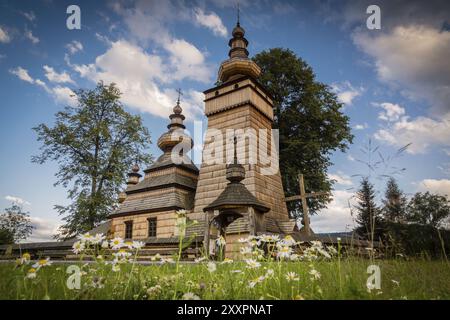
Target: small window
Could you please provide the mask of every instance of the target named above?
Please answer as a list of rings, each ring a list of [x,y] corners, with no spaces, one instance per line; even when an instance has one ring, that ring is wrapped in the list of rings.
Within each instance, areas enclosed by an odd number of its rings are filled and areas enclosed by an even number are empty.
[[[156,231],[157,229],[157,218],[148,218],[148,237],[156,237],[157,233]]]
[[[234,87],[234,89],[238,89],[239,88],[239,84],[235,84]]]
[[[125,239],[132,239],[133,225],[133,221],[126,221],[125,224]]]
[[[218,96],[219,95],[219,91],[215,91],[215,96]]]

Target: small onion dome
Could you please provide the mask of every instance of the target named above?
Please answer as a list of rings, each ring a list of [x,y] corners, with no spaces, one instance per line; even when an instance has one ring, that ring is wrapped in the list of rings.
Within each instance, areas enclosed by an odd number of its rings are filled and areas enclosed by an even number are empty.
[[[132,168],[132,172],[136,173],[139,172],[140,169],[137,163],[135,164],[134,164]]]
[[[118,199],[119,203],[123,203],[125,200],[127,196],[125,192],[121,192],[119,193],[119,197]]]
[[[181,142],[185,143],[191,147],[191,149],[193,145],[193,141],[191,137],[184,132],[185,131],[181,129],[177,129],[175,130],[171,130],[161,135],[157,142],[158,147],[162,150],[164,151],[172,149],[175,146]]]
[[[177,105],[174,106],[173,110],[174,114],[177,114],[178,115],[182,113],[182,109],[180,105],[179,104],[178,102]]]

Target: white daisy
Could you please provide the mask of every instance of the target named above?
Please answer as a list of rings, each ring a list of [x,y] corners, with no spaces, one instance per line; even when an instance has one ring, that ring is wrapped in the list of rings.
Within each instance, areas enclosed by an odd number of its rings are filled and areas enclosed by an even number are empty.
[[[299,277],[297,273],[293,272],[287,272],[287,274],[285,276],[288,281],[299,281]]]
[[[84,242],[80,241],[78,241],[74,243],[72,247],[73,250],[72,250],[75,254],[79,254],[80,253],[85,249],[85,245]]]
[[[122,238],[118,237],[117,237],[113,239],[112,239],[110,243],[111,246],[113,250],[115,250],[119,249],[123,246],[123,242],[124,242]]]
[[[186,293],[182,296],[182,300],[200,300],[200,297],[191,292],[188,292]]]
[[[34,268],[30,268],[27,273],[26,278],[31,279],[32,279],[36,278],[37,272],[38,271]]]
[[[316,271],[318,270],[312,269],[309,272],[309,273],[312,277],[311,276],[311,280],[316,280],[320,279],[321,275],[320,272]]]
[[[207,257],[202,256],[202,257],[197,258],[193,261],[196,263],[199,263],[207,259],[205,258]]]
[[[281,259],[288,258],[289,258],[292,253],[292,248],[290,246],[286,245],[279,247],[277,253],[277,257]]]
[[[253,259],[246,259],[245,261],[247,265],[247,268],[251,269],[255,269],[260,267],[261,265],[260,263]]]
[[[38,269],[40,269],[42,267],[49,266],[53,263],[51,262],[49,257],[46,257],[48,258],[38,260],[33,266],[33,268]]]
[[[141,241],[133,241],[132,243],[132,247],[137,250],[139,250],[146,245],[145,244],[145,243]]]
[[[221,247],[222,247],[226,245],[226,242],[223,236],[221,236],[216,239],[216,244]]]
[[[214,262],[210,262],[207,264],[207,268],[210,273],[212,273],[216,271],[217,269],[217,267],[215,263]]]

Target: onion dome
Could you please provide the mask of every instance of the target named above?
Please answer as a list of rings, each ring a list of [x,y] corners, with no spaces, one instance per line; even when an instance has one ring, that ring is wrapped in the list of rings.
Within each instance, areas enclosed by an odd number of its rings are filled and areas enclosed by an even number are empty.
[[[171,121],[167,127],[169,130],[160,136],[158,140],[157,144],[160,149],[165,152],[170,152],[174,146],[181,142],[188,143],[192,149],[193,143],[193,139],[184,132],[185,127],[184,123],[185,117],[182,113],[182,107],[181,109],[179,98],[177,102],[173,109],[173,113],[169,117]]]
[[[225,82],[234,80],[243,76],[249,76],[255,79],[258,78],[261,73],[261,69],[254,61],[249,58],[249,52],[247,49],[249,43],[245,36],[245,30],[241,27],[238,18],[238,21],[232,32],[232,37],[229,41],[228,44],[230,48],[228,55],[229,59],[222,62],[218,76],[220,82]]]

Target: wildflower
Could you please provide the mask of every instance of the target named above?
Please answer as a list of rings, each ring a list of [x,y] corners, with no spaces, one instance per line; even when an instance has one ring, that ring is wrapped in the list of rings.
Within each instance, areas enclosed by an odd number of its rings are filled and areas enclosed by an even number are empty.
[[[394,285],[399,286],[399,281],[397,281],[393,279],[391,279],[391,281]]]
[[[131,241],[128,241],[124,242],[122,246],[125,247],[126,247],[131,250],[132,248],[133,250],[133,243]]]
[[[238,241],[240,243],[246,243],[250,240],[247,238],[239,238]]]
[[[291,254],[291,256],[289,257],[291,261],[298,261],[300,258],[298,254]]]
[[[268,269],[265,276],[266,278],[270,278],[270,277],[274,276],[274,270],[272,269]]]
[[[180,217],[185,217],[187,213],[187,211],[183,209],[179,209],[181,210],[176,211],[177,216]]]
[[[197,258],[193,261],[196,263],[199,263],[207,259],[205,258],[207,257],[202,256],[202,257]]]
[[[249,288],[253,288],[257,285],[256,284],[263,282],[265,279],[265,277],[264,276],[259,276],[259,277],[250,281],[249,282],[248,286]]]
[[[37,272],[38,271],[34,268],[30,268],[27,273],[26,278],[31,279],[32,279],[36,278]]]
[[[247,268],[252,269],[258,268],[262,265],[260,263],[253,259],[246,259],[245,261],[247,264]]]
[[[216,271],[217,269],[216,264],[214,262],[210,262],[207,264],[207,268],[210,273],[212,273]]]
[[[104,249],[108,249],[109,247],[109,242],[107,240],[103,240],[102,244],[102,248]]]
[[[80,241],[78,241],[74,243],[72,247],[73,249],[72,251],[76,254],[78,254],[82,252],[85,248],[85,246],[84,242]]]
[[[191,292],[188,292],[186,293],[182,296],[182,300],[200,300],[200,297]]]
[[[33,268],[40,269],[42,267],[49,266],[53,263],[51,262],[49,257],[46,257],[48,258],[38,260],[38,262],[36,262],[33,266]]]
[[[139,250],[146,245],[145,244],[145,243],[141,241],[133,241],[132,243],[132,247],[137,250]]]
[[[89,243],[93,238],[93,236],[92,235],[88,233],[85,233],[81,235],[77,238],[79,238],[81,242],[85,242]]]
[[[313,269],[310,270],[309,273],[312,277],[311,276],[311,280],[316,280],[320,279],[321,275],[320,272],[319,272],[313,268]]]
[[[320,254],[329,259],[331,258],[331,256],[327,251],[322,248],[317,248],[317,250]]]
[[[241,254],[244,255],[251,254],[252,252],[252,248],[248,247],[241,247],[240,250]]]
[[[336,247],[331,246],[327,246],[327,248],[328,252],[332,255],[336,255],[338,253],[336,249],[334,248]]]
[[[112,267],[112,271],[115,272],[119,272],[120,270],[120,266],[118,264],[114,263]]]
[[[170,258],[165,258],[161,257],[160,260],[160,264],[162,264],[162,265],[167,263],[171,264],[175,263],[174,259],[169,257]]]
[[[233,260],[228,258],[225,258],[222,262],[222,264],[228,264],[233,263]]]
[[[99,233],[98,233],[91,239],[91,243],[94,244],[98,244],[102,243],[102,242],[105,238],[105,236]]]
[[[147,294],[150,296],[148,297],[153,297],[158,295],[162,291],[162,287],[160,285],[156,285],[147,289]]]
[[[285,276],[288,281],[299,281],[299,278],[297,273],[293,272],[287,272],[287,274]]]
[[[161,258],[160,254],[158,252],[157,254],[152,257],[151,256],[151,261],[154,261],[162,259]]]
[[[288,235],[285,238],[280,241],[281,245],[286,246],[292,246],[296,244],[296,242],[294,238],[292,236]]]
[[[222,247],[226,245],[226,242],[223,236],[221,236],[216,239],[216,244],[220,247]]]
[[[281,259],[285,258],[289,258],[292,253],[292,248],[290,246],[286,245],[279,247],[277,254],[277,257]]]
[[[20,259],[21,264],[26,264],[30,262],[31,256],[29,253],[24,253]]]
[[[341,241],[341,237],[337,237],[337,241]]]
[[[115,250],[120,249],[123,245],[123,239],[118,237],[117,237],[113,239],[110,244],[113,250]]]

